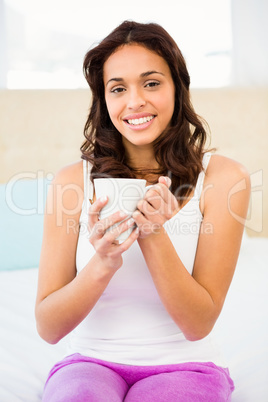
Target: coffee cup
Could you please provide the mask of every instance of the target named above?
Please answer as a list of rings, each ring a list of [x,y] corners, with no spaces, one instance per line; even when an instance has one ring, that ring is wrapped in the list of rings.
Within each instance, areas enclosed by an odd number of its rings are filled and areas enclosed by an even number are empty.
[[[128,217],[124,219],[128,219],[136,209],[139,201],[144,198],[145,194],[152,186],[146,186],[146,180],[142,179],[128,178],[98,178],[94,180],[94,184],[96,196],[98,198],[108,196],[108,203],[104,206],[100,212],[100,219],[104,219],[108,217],[119,210],[124,212]],[[119,235],[116,240],[120,243],[126,240],[131,233],[134,227],[130,227]],[[108,229],[109,231],[121,223],[117,223]]]

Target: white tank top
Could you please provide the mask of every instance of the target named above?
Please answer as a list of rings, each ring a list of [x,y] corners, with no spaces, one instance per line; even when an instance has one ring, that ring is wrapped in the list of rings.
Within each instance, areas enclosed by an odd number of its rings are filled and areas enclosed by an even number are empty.
[[[100,298],[90,313],[71,333],[68,343],[68,354],[76,353],[100,359],[124,364],[147,365],[173,364],[192,361],[213,362],[218,365],[225,365],[218,350],[212,341],[210,335],[199,341],[192,342],[187,340],[180,329],[174,322],[163,305],[157,292],[137,241],[123,255],[123,265],[115,274]],[[180,258],[188,272],[192,274],[202,218],[199,205],[204,179],[203,170],[199,175],[194,195],[186,205],[164,225],[167,232]],[[88,163],[83,161],[85,198],[80,219],[80,230],[77,248],[76,262],[78,275],[95,253],[93,246],[88,242],[87,213],[89,206],[88,199],[93,197],[93,190]],[[207,167],[211,154],[205,153],[203,161],[204,170]]]

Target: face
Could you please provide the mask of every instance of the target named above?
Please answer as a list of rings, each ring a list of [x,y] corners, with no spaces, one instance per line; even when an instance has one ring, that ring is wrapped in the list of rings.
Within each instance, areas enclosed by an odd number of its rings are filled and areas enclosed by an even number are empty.
[[[147,146],[152,146],[153,141],[157,138],[169,124],[173,115],[175,100],[175,88],[169,67],[165,60],[157,54],[140,45],[132,44],[120,48],[108,58],[104,65],[104,72],[103,76],[105,89],[105,98],[108,111],[112,122],[117,129],[122,134],[124,147],[130,150],[132,146],[142,147]]]

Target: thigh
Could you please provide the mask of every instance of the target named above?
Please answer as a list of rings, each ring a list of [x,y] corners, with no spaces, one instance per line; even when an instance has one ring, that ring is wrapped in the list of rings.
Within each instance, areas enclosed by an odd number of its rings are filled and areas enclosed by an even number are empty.
[[[101,365],[88,362],[76,362],[62,367],[53,374],[49,379],[46,384],[43,395],[43,402],[99,402],[122,402],[127,391],[128,387],[124,379],[112,370]]]
[[[206,373],[187,371],[179,371],[175,372],[157,374],[143,379],[135,383],[129,390],[125,398],[125,402],[194,402],[223,402],[230,401],[231,390],[227,379],[225,375],[217,372],[212,375]]]

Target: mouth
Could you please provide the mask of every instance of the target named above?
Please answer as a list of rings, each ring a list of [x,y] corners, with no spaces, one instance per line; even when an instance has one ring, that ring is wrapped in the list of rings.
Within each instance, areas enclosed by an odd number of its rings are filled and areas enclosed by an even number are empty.
[[[143,117],[132,119],[126,119],[123,121],[129,125],[134,126],[139,126],[143,125],[152,121],[155,117],[154,115],[150,115],[150,116]]]

